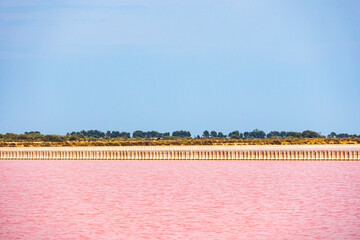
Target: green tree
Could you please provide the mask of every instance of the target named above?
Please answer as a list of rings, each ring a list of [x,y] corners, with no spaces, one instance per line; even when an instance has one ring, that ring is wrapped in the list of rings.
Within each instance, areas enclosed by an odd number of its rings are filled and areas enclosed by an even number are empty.
[[[228,134],[229,138],[234,139],[239,139],[240,138],[240,134],[238,130],[234,130],[236,131],[231,132]]]
[[[320,138],[324,136],[322,136],[316,132],[308,130],[305,130],[307,131],[303,131],[301,134],[301,137],[304,138]]]
[[[64,139],[63,140],[62,136],[58,135],[44,135],[43,137],[43,141],[48,142],[62,142]]]
[[[266,136],[268,138],[280,138],[281,137],[281,133],[277,131],[273,131],[269,132]]]
[[[164,132],[166,133],[162,133],[162,138],[170,137],[170,133],[168,132]]]
[[[209,138],[210,136],[210,134],[208,130],[205,130],[203,133],[203,137],[205,138]]]
[[[191,137],[191,133],[188,131],[181,130],[179,131],[174,131],[172,134],[173,137],[177,137],[184,138]]]
[[[287,136],[294,138],[301,138],[301,133],[297,132],[289,132],[289,135]]]
[[[290,134],[287,132],[283,131],[282,130],[280,134],[281,138],[287,138]]]
[[[225,138],[228,136],[225,135],[221,132],[220,132],[217,134],[218,138]]]
[[[252,138],[265,138],[266,135],[264,131],[256,129],[254,130],[253,131],[249,133],[249,137]]]
[[[137,130],[138,131],[134,131],[132,137],[135,138],[145,138],[146,136],[146,135],[143,131]]]
[[[335,132],[331,132],[328,136],[328,138],[337,138],[337,134]]]
[[[216,138],[217,136],[217,132],[215,131],[211,131],[210,134],[211,137]]]
[[[244,138],[249,138],[250,137],[250,133],[248,132],[244,132],[243,136],[244,134]]]

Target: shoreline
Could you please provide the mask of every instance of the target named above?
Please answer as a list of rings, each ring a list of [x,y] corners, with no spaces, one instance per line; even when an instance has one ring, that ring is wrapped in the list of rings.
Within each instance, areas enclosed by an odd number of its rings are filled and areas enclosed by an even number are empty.
[[[228,150],[232,149],[247,150],[314,150],[318,149],[325,150],[333,150],[360,149],[360,144],[296,144],[292,145],[290,144],[288,145],[162,145],[140,146],[62,146],[40,147],[0,147],[0,151],[5,149],[8,150],[14,150],[14,151],[23,149],[46,150],[50,150],[54,149],[61,150],[87,149],[104,150],[111,150],[115,149],[124,150],[145,149],[172,150],[182,150],[205,149],[219,149]]]
[[[243,146],[239,145],[225,146],[202,146],[127,146],[105,147],[4,147],[0,148],[0,160],[322,160],[326,161],[339,160],[360,161],[360,144],[351,144],[347,145],[251,145]]]

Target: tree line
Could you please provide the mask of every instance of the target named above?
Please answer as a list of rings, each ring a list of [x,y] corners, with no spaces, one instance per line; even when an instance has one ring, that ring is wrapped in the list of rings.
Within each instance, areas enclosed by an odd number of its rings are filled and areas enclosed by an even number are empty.
[[[192,138],[192,136],[190,132],[182,130],[175,131],[170,134],[170,132],[144,131],[137,130],[132,133],[121,131],[108,131],[104,132],[97,130],[84,130],[77,132],[73,131],[64,135],[44,135],[37,131],[26,132],[22,134],[16,134],[12,133],[0,134],[0,141],[41,141],[50,142],[73,141],[87,140],[106,139],[114,139],[118,138],[131,139],[129,138],[138,139],[160,139],[183,138]],[[317,132],[308,130],[302,132],[270,131],[268,134],[261,130],[256,129],[249,132],[240,132],[236,130],[226,134],[212,130],[212,131],[204,130],[202,136],[198,135],[193,138],[199,139],[208,138],[231,139],[254,139],[293,138],[297,139],[304,138],[360,138],[360,135],[343,133],[338,134],[333,132],[326,136],[324,136]]]

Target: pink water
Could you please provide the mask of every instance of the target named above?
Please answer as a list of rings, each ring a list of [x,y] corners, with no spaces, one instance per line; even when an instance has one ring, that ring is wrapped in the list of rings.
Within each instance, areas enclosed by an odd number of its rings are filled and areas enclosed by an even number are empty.
[[[146,239],[360,239],[360,162],[253,162],[231,161],[0,161],[0,239]]]

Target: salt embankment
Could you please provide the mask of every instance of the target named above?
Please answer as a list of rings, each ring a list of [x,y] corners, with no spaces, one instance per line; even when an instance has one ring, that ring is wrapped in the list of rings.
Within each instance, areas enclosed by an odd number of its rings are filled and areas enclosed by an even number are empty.
[[[355,161],[360,160],[360,145],[268,145],[234,146],[143,146],[106,147],[36,147],[30,148],[26,147],[18,148],[0,148],[0,160],[331,160],[342,160]]]

